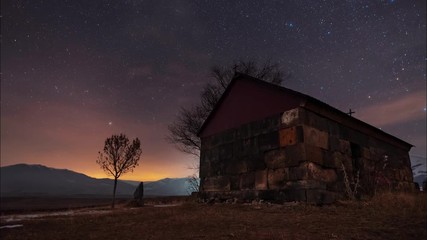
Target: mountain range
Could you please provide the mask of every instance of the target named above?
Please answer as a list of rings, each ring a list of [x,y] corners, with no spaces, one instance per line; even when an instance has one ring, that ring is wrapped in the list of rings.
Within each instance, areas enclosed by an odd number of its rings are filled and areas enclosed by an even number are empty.
[[[98,197],[103,196],[111,196],[113,187],[113,180],[107,178],[99,179],[90,177],[84,174],[65,169],[57,169],[39,165],[18,164],[0,168],[1,197],[22,196],[94,196]],[[190,184],[187,178],[166,178],[156,181],[148,182],[144,182],[144,196],[181,196],[190,194]],[[426,157],[411,156],[411,160],[414,177],[414,182],[417,182],[421,187],[423,182],[427,180],[426,161]],[[131,197],[140,182],[136,181],[123,180],[119,180],[116,195],[121,196]]]
[[[1,197],[24,196],[92,196],[97,197],[106,196],[111,197],[114,181],[108,178],[100,179],[90,177],[84,174],[65,169],[57,169],[39,165],[18,164],[0,168],[1,190]],[[189,194],[189,184],[186,178],[167,178],[156,181],[148,182],[144,182],[144,196],[180,196]],[[140,182],[134,181],[126,181],[118,180],[116,196],[131,197]]]
[[[414,178],[414,182],[416,182],[420,185],[418,186],[423,186],[423,184],[426,180],[427,182],[427,162],[425,157],[420,156],[416,156],[412,155],[413,156],[410,156],[413,174]]]

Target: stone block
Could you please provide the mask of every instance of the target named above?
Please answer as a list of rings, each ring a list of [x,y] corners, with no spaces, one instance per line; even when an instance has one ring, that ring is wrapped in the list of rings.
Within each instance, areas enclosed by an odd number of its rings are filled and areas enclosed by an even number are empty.
[[[279,130],[280,142],[280,147],[283,147],[291,145],[295,145],[298,141],[297,132],[297,128],[295,127],[292,127],[288,128],[284,128]]]
[[[249,172],[251,173],[247,173],[241,174],[240,179],[240,189],[254,189],[255,183],[255,173],[253,172]]]
[[[259,190],[258,193],[258,198],[270,202],[275,202],[278,193],[277,190]]]
[[[333,136],[329,136],[329,149],[331,152],[340,151],[340,142],[338,138]]]
[[[411,168],[409,166],[405,166],[401,169],[402,181],[410,182],[413,182],[413,174]]]
[[[248,124],[244,124],[237,128],[236,131],[236,139],[244,139],[252,137],[250,125]]]
[[[219,146],[219,158],[222,162],[225,159],[231,159],[233,156],[233,143],[227,143],[229,144],[224,144]]]
[[[349,139],[350,141],[355,143],[361,146],[368,147],[369,145],[369,140],[368,136],[358,131],[350,129],[348,129],[349,135]]]
[[[210,148],[216,147],[220,142],[220,140],[219,135],[214,135],[209,137]]]
[[[317,129],[306,125],[303,127],[304,131],[304,141],[307,145],[308,144],[319,147],[324,149],[328,149],[329,144],[328,143],[328,133],[323,131],[320,131]]]
[[[286,188],[301,189],[326,189],[327,184],[319,181],[313,180],[299,180],[297,181],[289,181],[285,183]]]
[[[335,182],[337,179],[337,175],[335,170],[333,169],[327,169],[323,168],[319,165],[310,162],[308,163],[307,164],[307,168],[309,175],[310,179],[318,180],[320,181],[329,183],[330,182]]]
[[[236,153],[235,155],[240,157],[244,156],[248,156],[259,153],[258,145],[257,141],[258,141],[257,137],[251,137],[253,138],[248,138],[236,140],[235,147],[234,149],[236,149]]]
[[[394,154],[394,153],[389,152],[388,156],[389,166],[389,167],[394,168],[400,168],[405,165],[402,164],[402,160],[401,156],[395,155]]]
[[[336,193],[324,190],[314,189],[307,189],[306,192],[307,201],[308,203],[319,204],[331,204],[335,202],[337,200],[338,196]]]
[[[288,146],[284,148],[285,154],[285,167],[293,167],[297,166],[302,162],[306,161],[307,157],[306,158],[305,145],[303,144],[295,144],[297,145]]]
[[[255,189],[258,190],[267,190],[268,188],[268,170],[260,170],[255,172]]]
[[[391,178],[397,181],[403,181],[403,178],[402,171],[398,169],[395,169],[394,172],[394,176],[395,177]]]
[[[269,131],[274,131],[278,129],[281,125],[281,114],[277,114],[275,115],[270,118],[269,119]]]
[[[416,189],[416,185],[414,183],[410,182],[397,182],[394,188],[396,189],[394,190],[405,192],[414,192]]]
[[[349,141],[340,139],[339,141],[340,143],[340,152],[348,156],[351,156],[351,148],[350,143]]]
[[[285,168],[286,166],[286,154],[285,149],[279,149],[275,150],[269,151],[264,154],[264,161],[268,169],[272,169]]]
[[[374,171],[375,167],[375,165],[374,161],[370,159],[362,158],[363,160],[364,171],[370,172]]]
[[[240,190],[240,176],[236,175],[229,177],[230,181],[230,189],[231,191]]]
[[[328,132],[331,138],[331,136],[332,136],[336,138],[339,138],[340,132],[339,134],[340,130],[339,125],[337,123],[330,121],[328,123]]]
[[[200,164],[207,163],[209,163],[209,159],[208,154],[209,156],[210,150],[208,149],[201,151],[200,158]]]
[[[326,190],[336,192],[344,192],[345,190],[345,185],[343,181],[337,181],[335,182],[327,183],[326,188]]]
[[[247,162],[247,170],[248,172],[253,171],[262,170],[266,168],[266,165],[264,161],[265,156],[260,154],[256,154],[258,155],[253,155],[246,157],[245,161]]]
[[[280,190],[278,194],[277,198],[281,203],[286,202],[296,201],[299,202],[306,202],[306,190],[304,189],[296,189],[290,188],[288,189]]]
[[[333,161],[335,166],[336,166],[337,169],[341,169],[342,167],[342,163],[345,163],[346,161],[347,155],[346,157],[343,153],[339,152],[333,152],[331,155]]]
[[[203,182],[203,187],[204,191],[230,191],[230,184],[229,177],[227,176],[217,176],[215,177],[206,177]]]
[[[315,113],[308,111],[306,113],[306,118],[304,122],[308,125],[319,130],[324,132],[328,132],[329,131],[329,127],[328,125],[330,121],[319,115]]]
[[[258,194],[258,192],[253,190],[242,190],[243,191],[240,191],[239,195],[240,195],[242,200],[244,201],[242,202],[250,202],[255,199],[257,198]]]
[[[411,166],[411,163],[410,158],[408,153],[405,153],[401,155],[402,157],[402,164],[406,166]]]
[[[348,174],[351,174],[352,173],[354,169],[353,166],[353,159],[352,161],[351,157],[344,155],[342,155],[343,158],[341,159],[343,164],[344,164],[345,170],[346,170]],[[342,170],[342,165],[340,161],[339,164],[338,170]]]
[[[301,163],[299,166],[295,167],[290,167],[288,171],[288,178],[290,181],[305,180],[309,179],[309,177],[306,163]]]
[[[338,125],[339,129],[339,138],[345,140],[349,140],[350,138],[349,130],[348,127],[342,125]]]
[[[361,150],[361,156],[366,159],[371,159],[370,151],[369,147],[362,147]]]
[[[295,108],[284,112],[281,117],[281,125],[286,127],[291,126],[297,125],[300,121],[300,110],[299,108]]]
[[[209,165],[210,165],[209,163],[201,162],[199,166],[200,170],[199,169],[200,173],[199,171],[200,176],[209,176]]]
[[[248,170],[248,165],[247,161],[243,160],[240,160],[236,161],[227,161],[226,164],[226,168],[225,172],[230,175],[234,175],[247,172]]]
[[[282,189],[285,185],[285,183],[288,179],[288,169],[282,168],[280,169],[272,170],[268,170],[268,185],[269,189]]]
[[[236,135],[236,131],[235,129],[232,129],[228,130],[218,135],[222,138],[221,139],[222,144],[229,143],[233,143],[235,140]]]
[[[267,118],[263,119],[261,122],[262,127],[263,131],[261,132],[264,134],[269,132],[276,131],[279,129],[280,125],[280,121],[281,115],[277,114],[277,115]]]
[[[324,165],[324,157],[325,153],[324,150],[318,147],[306,144],[305,146],[306,160],[320,165]]]
[[[327,168],[335,168],[335,169],[340,167],[336,162],[333,156],[334,154],[334,152],[328,151],[323,150],[323,162],[322,166],[326,167]]]
[[[279,135],[278,131],[274,131],[268,133],[259,135],[258,138],[258,148],[260,152],[268,151],[279,147]]]
[[[227,170],[225,165],[226,161],[222,161],[214,164],[213,163],[209,164],[209,176],[220,176],[226,174],[226,170]]]
[[[265,129],[263,129],[263,126],[262,121],[255,121],[250,123],[249,122],[249,126],[251,129],[251,136],[257,136],[263,133],[263,131],[265,131]]]
[[[212,142],[212,137],[204,137],[206,138],[202,138],[201,141],[201,148],[204,152],[205,151],[213,147]]]
[[[208,152],[207,150],[206,155],[204,159],[205,162],[214,163],[215,163],[219,162],[219,147],[213,147],[215,148],[211,148]]]

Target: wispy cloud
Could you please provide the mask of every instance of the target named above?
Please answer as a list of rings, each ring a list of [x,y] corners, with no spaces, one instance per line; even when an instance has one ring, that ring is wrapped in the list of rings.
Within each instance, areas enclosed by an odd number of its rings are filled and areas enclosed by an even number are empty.
[[[359,109],[358,114],[358,118],[368,123],[378,127],[381,127],[393,125],[420,119],[425,118],[426,114],[425,108],[426,106],[426,91],[418,91],[402,97],[389,101],[380,103],[363,108]]]

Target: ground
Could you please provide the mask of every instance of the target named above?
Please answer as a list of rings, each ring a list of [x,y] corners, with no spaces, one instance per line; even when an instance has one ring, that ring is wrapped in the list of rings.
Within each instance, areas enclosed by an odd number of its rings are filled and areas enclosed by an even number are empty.
[[[75,209],[64,214],[49,215],[27,218],[23,215],[10,212],[2,213],[1,220],[1,226],[9,225],[23,225],[15,228],[0,228],[1,239],[182,239],[338,239],[427,239],[427,194],[385,194],[377,197],[370,201],[344,202],[326,206],[316,206],[297,203],[292,203],[281,205],[262,203],[242,204],[220,203],[211,204],[197,203],[190,200],[179,199],[175,201],[147,201],[145,207],[139,208],[128,208],[124,202],[114,211],[105,206],[91,208]]]

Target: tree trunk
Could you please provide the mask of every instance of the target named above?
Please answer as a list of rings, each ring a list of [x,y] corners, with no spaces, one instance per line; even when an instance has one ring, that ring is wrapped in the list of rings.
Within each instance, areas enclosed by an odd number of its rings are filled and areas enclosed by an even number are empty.
[[[112,204],[111,208],[114,209],[115,205],[115,199],[116,191],[117,183],[117,179],[115,176],[114,181],[113,196],[112,200]]]

